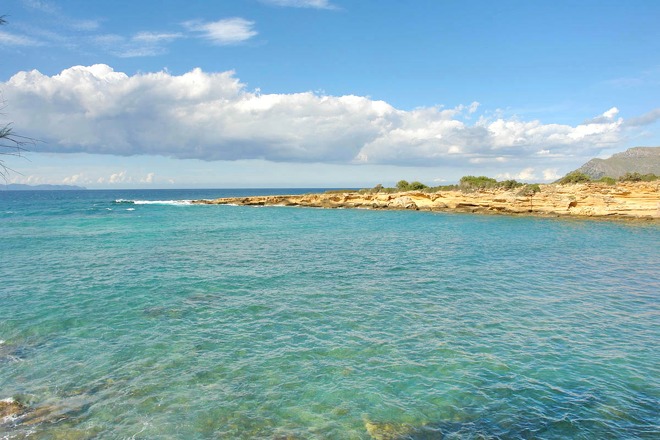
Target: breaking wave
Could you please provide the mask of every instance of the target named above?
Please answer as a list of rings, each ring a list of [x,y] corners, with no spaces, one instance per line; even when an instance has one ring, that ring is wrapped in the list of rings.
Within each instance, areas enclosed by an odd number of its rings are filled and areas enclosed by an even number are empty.
[[[191,200],[134,200],[118,199],[113,202],[116,204],[123,204],[146,205],[188,205],[192,204]]]

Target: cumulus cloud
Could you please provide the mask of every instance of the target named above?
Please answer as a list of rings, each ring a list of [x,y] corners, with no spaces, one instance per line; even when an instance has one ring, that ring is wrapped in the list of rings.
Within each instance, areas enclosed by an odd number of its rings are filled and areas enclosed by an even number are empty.
[[[74,175],[66,177],[62,180],[62,183],[69,185],[74,185],[85,182],[87,180],[84,173],[79,173]]]
[[[542,171],[544,181],[554,181],[562,177],[558,172],[559,170],[556,168],[549,168],[551,169],[546,169]]]
[[[233,72],[208,73],[195,69],[182,75],[173,75],[167,72],[143,73],[130,76],[104,65],[71,67],[52,77],[36,71],[20,72],[1,85],[19,130],[44,141],[34,148],[42,151],[124,155],[146,154],[207,160],[259,159],[288,162],[363,163],[404,165],[502,164],[515,159],[544,160],[571,157],[592,157],[602,150],[616,146],[624,139],[623,122],[615,108],[579,125],[550,124],[513,118],[478,116],[478,103],[447,109],[441,107],[423,108],[407,111],[397,109],[385,102],[359,96],[328,96],[310,92],[287,94],[263,94],[247,90]],[[470,123],[470,114],[477,119]]]
[[[335,6],[331,4],[328,0],[261,0],[262,3],[269,4],[277,6],[286,7],[308,8],[325,9],[335,9]]]
[[[151,172],[145,176],[141,177],[130,175],[127,170],[123,170],[111,174],[108,176],[101,176],[95,179],[95,183],[90,177],[86,176],[82,173],[79,175],[71,176],[76,179],[75,183],[89,183],[108,184],[112,185],[119,184],[132,184],[136,183],[145,184],[152,184],[155,180],[155,173]]]
[[[151,172],[153,173],[149,173],[143,178],[139,179],[139,182],[142,183],[153,183],[155,178],[155,173]]]
[[[541,177],[538,176],[535,168],[531,167],[527,167],[516,173],[501,173],[496,176],[499,179],[513,179],[526,182],[535,182],[539,181],[548,182],[555,181],[561,177],[558,173],[558,168],[545,169],[541,171]]]
[[[588,120],[583,124],[594,124],[607,123],[615,120],[619,112],[618,108],[613,107],[594,118]]]
[[[184,27],[191,31],[196,32],[206,39],[217,45],[232,45],[241,43],[250,39],[259,33],[253,29],[255,22],[238,17],[219,20],[214,22],[188,21],[183,23]]]

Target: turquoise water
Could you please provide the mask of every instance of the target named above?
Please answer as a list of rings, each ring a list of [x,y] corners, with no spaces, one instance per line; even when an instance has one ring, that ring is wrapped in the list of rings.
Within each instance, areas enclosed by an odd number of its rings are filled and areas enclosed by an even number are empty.
[[[466,215],[419,212],[189,205],[139,202],[264,193],[258,190],[0,192],[0,399],[14,398],[34,409],[32,415],[0,423],[0,438],[133,438],[140,439],[275,438],[307,439],[432,438],[584,438],[660,438],[660,226],[656,224]]]

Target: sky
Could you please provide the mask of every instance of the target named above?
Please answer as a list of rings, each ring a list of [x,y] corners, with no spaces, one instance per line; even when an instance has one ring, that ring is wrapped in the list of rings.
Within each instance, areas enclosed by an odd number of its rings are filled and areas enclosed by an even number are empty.
[[[420,181],[432,186],[457,182],[463,175],[478,175],[529,182],[551,182],[594,157],[606,157],[634,146],[660,146],[660,1],[652,0],[486,0],[378,0],[162,0],[156,1],[2,0],[0,11],[7,23],[0,27],[0,127],[10,123],[14,133],[33,139],[23,157],[0,157],[9,168],[8,183],[73,184],[93,188],[150,188],[353,187],[392,186],[399,180]]]

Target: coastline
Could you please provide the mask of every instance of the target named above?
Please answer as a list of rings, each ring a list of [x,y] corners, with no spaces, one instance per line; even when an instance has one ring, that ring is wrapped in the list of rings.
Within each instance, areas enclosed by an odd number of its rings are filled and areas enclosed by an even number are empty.
[[[371,190],[349,191],[336,191],[298,195],[255,196],[193,200],[192,204],[255,206],[292,206],[339,209],[412,210],[482,214],[495,214],[560,217],[633,219],[660,221],[660,182],[651,182],[627,182],[610,185],[602,183],[585,183],[566,185],[553,184],[539,185],[542,190],[531,197],[520,195],[520,190],[488,189],[464,192],[458,190],[431,192],[417,191],[395,192],[375,192]]]

